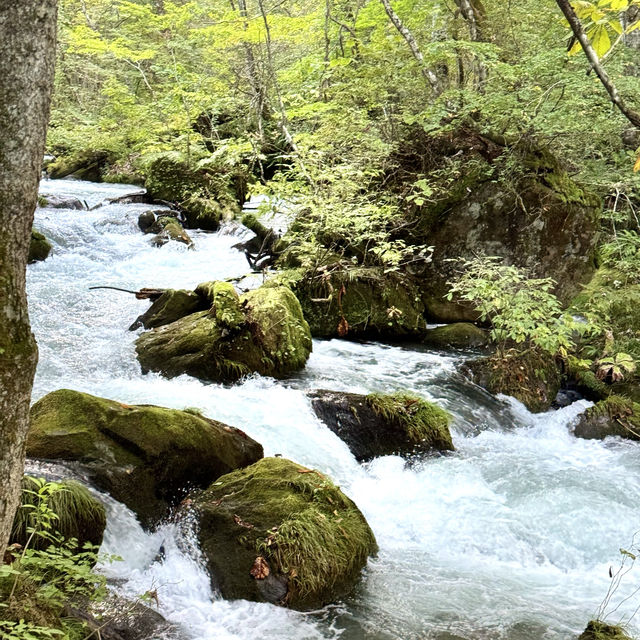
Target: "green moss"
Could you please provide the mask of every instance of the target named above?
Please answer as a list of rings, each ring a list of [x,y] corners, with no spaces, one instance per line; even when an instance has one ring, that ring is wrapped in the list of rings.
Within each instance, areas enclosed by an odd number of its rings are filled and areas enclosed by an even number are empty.
[[[157,230],[157,234],[152,243],[160,246],[171,240],[180,242],[189,246],[193,246],[193,241],[176,218],[164,216],[157,219],[152,227],[153,231]]]
[[[241,306],[240,299],[235,289],[231,283],[218,281],[213,283],[211,291],[212,306],[211,310],[220,326],[232,331],[236,330],[243,326],[246,320],[244,311]]]
[[[106,513],[104,507],[90,492],[86,487],[73,480],[66,480],[59,483],[60,489],[52,493],[48,498],[48,506],[58,517],[53,523],[53,531],[67,540],[73,538],[78,539],[78,549],[86,542],[100,546],[106,524]],[[39,499],[33,493],[37,493],[40,485],[31,477],[25,475],[22,485],[21,505],[18,509],[13,523],[10,540],[24,546],[29,536],[27,528],[35,526],[34,509],[24,505],[38,505]],[[49,542],[35,537],[31,546],[48,546]]]
[[[630,636],[625,631],[621,626],[607,624],[601,621],[595,620],[589,622],[586,629],[581,635],[578,640],[632,640]]]
[[[406,393],[397,393],[392,395],[372,394],[366,397],[368,403],[377,414],[391,421],[397,421],[403,425],[410,441],[414,443],[427,442],[440,449],[449,450],[454,450],[449,429],[452,419],[451,414],[434,404],[414,395]]]
[[[423,341],[427,345],[434,348],[441,349],[457,348],[458,349],[468,349],[488,346],[490,340],[489,333],[473,324],[469,323],[454,323],[428,330]]]
[[[313,337],[344,337],[348,338],[371,337],[410,338],[423,335],[426,328],[423,313],[424,309],[417,289],[409,279],[394,272],[386,273],[380,268],[338,268],[334,267],[313,272],[297,269],[286,270],[277,277],[280,282],[289,284],[299,300]]]
[[[28,258],[28,262],[31,263],[45,260],[49,255],[52,247],[44,235],[36,230],[32,230],[31,235]]]
[[[549,409],[559,390],[561,381],[559,369],[554,357],[531,349],[523,353],[512,351],[503,356],[497,355],[472,361],[467,365],[475,382],[486,389],[491,393],[511,396],[519,400],[532,412],[541,412]]]
[[[601,438],[610,435],[617,435],[633,439],[640,439],[640,404],[621,396],[610,394],[607,398],[597,403],[586,411],[582,419],[587,422],[601,425]]]
[[[67,177],[72,175],[79,179],[88,180],[98,182],[102,181],[102,173],[105,166],[111,159],[111,153],[101,150],[81,150],[68,155],[59,157],[47,165],[46,171],[51,179],[58,179]]]
[[[269,564],[271,573],[284,577],[288,584],[286,605],[303,609],[334,601],[352,586],[369,555],[378,551],[374,536],[357,506],[338,489],[325,475],[281,458],[267,458],[245,469],[223,477],[195,500],[201,514],[200,536],[203,549],[219,582],[223,595],[228,598],[264,599],[259,590],[261,582],[248,575],[257,555],[262,556]]]

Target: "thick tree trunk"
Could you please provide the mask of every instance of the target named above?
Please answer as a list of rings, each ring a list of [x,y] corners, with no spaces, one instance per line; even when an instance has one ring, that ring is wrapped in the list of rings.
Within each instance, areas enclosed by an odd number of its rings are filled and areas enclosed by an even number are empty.
[[[566,18],[575,37],[579,42],[591,66],[607,91],[613,103],[620,111],[636,128],[640,128],[640,114],[629,107],[619,94],[616,87],[610,79],[588,37],[580,21],[572,7],[569,0],[556,0],[556,2]]]
[[[30,328],[25,287],[25,273],[48,120],[55,58],[57,0],[0,0],[0,228],[2,232],[0,239],[0,563],[7,543],[20,494],[31,391],[37,360],[37,347]]]

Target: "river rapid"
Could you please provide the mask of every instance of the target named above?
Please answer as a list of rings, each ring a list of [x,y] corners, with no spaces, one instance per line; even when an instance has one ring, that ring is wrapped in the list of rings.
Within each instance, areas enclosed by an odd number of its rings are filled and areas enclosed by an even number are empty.
[[[31,321],[41,350],[33,401],[58,388],[69,388],[129,403],[150,403],[176,408],[197,407],[210,417],[240,428],[264,445],[265,455],[278,454],[328,473],[361,508],[377,538],[381,552],[370,560],[359,587],[349,599],[316,612],[298,613],[266,604],[222,600],[212,592],[194,546],[169,523],[152,533],[144,532],[129,509],[107,498],[109,520],[102,551],[124,558],[102,568],[122,592],[133,595],[156,589],[161,614],[177,624],[190,640],[317,639],[359,640],[556,639],[576,637],[596,613],[610,586],[609,568],[620,566],[620,547],[628,548],[640,524],[640,445],[626,440],[585,441],[571,435],[572,421],[591,404],[583,400],[556,411],[534,415],[512,399],[491,397],[458,373],[466,354],[433,352],[421,347],[318,340],[305,370],[286,382],[255,376],[234,385],[205,384],[185,375],[169,381],[156,374],[142,375],[133,350],[137,333],[127,328],[150,304],[131,295],[107,290],[88,291],[91,286],[194,288],[200,282],[247,274],[246,258],[231,247],[246,234],[231,223],[215,234],[190,230],[196,250],[174,243],[155,249],[137,227],[137,218],[148,204],[108,204],[93,211],[37,209],[35,225],[54,245],[50,259],[27,267]],[[358,465],[346,446],[315,417],[304,391],[319,388],[362,392],[408,390],[440,403],[455,416],[452,432],[456,453],[407,462],[393,455]],[[138,189],[130,186],[43,180],[40,193],[77,196],[92,206]],[[629,619],[640,604],[640,569],[627,574],[608,607],[612,623]],[[164,563],[154,560],[162,543],[167,554]],[[640,621],[633,617],[629,628],[637,633]]]

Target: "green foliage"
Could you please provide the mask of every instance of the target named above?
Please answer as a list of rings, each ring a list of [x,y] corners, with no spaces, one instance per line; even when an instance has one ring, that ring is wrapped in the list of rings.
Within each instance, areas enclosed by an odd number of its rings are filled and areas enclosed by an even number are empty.
[[[549,278],[530,278],[524,269],[503,264],[502,258],[494,257],[481,257],[461,262],[461,272],[457,279],[450,283],[449,301],[455,298],[473,304],[479,314],[480,320],[492,323],[491,336],[498,346],[499,354],[504,354],[511,344],[521,345],[527,348],[535,347],[548,354],[566,356],[574,344],[573,332],[584,328],[563,311],[559,301],[552,291],[555,283]]]

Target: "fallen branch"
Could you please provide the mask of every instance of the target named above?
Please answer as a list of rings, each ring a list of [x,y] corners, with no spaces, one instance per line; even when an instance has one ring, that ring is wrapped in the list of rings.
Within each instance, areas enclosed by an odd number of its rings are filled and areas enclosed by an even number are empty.
[[[111,286],[94,286],[89,288],[89,290],[107,289],[133,294],[138,299],[145,299],[156,300],[167,290],[163,289],[143,288],[137,291]]]

